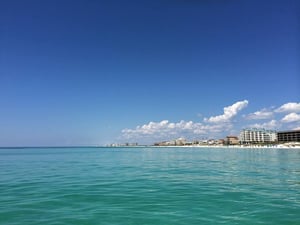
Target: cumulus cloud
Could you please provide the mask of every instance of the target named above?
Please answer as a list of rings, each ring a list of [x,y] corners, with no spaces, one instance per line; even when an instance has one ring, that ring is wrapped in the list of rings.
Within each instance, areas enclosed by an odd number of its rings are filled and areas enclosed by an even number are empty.
[[[233,126],[226,124],[217,124],[209,125],[200,123],[196,123],[192,121],[186,121],[182,120],[179,122],[174,123],[167,120],[163,120],[159,122],[150,122],[147,124],[140,126],[138,126],[134,129],[126,129],[122,130],[123,137],[127,139],[135,139],[143,137],[144,138],[150,137],[154,139],[175,138],[183,136],[190,137],[205,135],[214,133],[214,134],[228,130]]]
[[[230,106],[224,108],[224,114],[222,115],[203,119],[205,120],[203,121],[208,123],[195,122],[191,121],[186,121],[182,120],[178,122],[171,122],[167,120],[163,120],[159,122],[150,122],[146,124],[138,126],[133,129],[123,129],[122,134],[123,138],[132,140],[135,139],[148,139],[155,140],[169,139],[181,137],[192,138],[194,137],[199,138],[199,136],[205,136],[205,137],[218,135],[224,132],[229,132],[233,127],[231,120],[237,113],[248,105],[248,100],[237,102]]]
[[[275,110],[275,112],[300,112],[300,103],[291,102],[289,103],[284,104]]]
[[[175,122],[171,122],[168,120],[164,120],[156,122],[150,122],[131,129],[123,129],[120,139],[124,140],[124,139],[132,141],[145,142],[153,143],[154,141],[171,140],[179,137],[183,137],[192,140],[192,139],[207,138],[214,138],[223,137],[233,132],[238,134],[239,130],[246,124],[241,124],[239,120],[233,120],[239,113],[243,109],[248,106],[248,100],[242,100],[224,108],[224,112],[222,115],[212,116],[204,119],[200,122],[187,121],[183,120]],[[284,104],[277,108],[273,108],[267,107],[245,116],[242,118],[249,120],[256,120],[269,119],[267,122],[250,124],[246,127],[270,129],[272,130],[287,129],[299,129],[300,121],[300,103],[290,102],[285,104]],[[283,118],[278,118],[282,116],[278,113],[283,113]]]
[[[281,125],[275,120],[271,120],[271,121],[264,123],[258,123],[250,125],[249,127],[253,128],[266,129],[275,129],[279,127]]]
[[[266,109],[262,109],[262,110],[254,112],[254,113],[249,114],[246,116],[244,117],[249,120],[254,120],[269,119],[273,116],[273,112]]]
[[[300,114],[295,113],[291,113],[287,115],[282,119],[282,122],[286,123],[293,122],[299,122],[300,120]]]
[[[228,122],[234,117],[238,114],[239,111],[243,109],[248,105],[248,101],[246,100],[242,101],[237,102],[230,106],[226,107],[224,107],[224,114],[216,116],[213,116],[209,118],[205,118],[204,121],[206,122],[219,123]]]
[[[155,137],[163,137],[167,136],[171,134],[175,134],[174,135],[179,133],[179,131],[189,131],[195,129],[199,129],[201,126],[201,124],[198,124],[191,121],[183,121],[183,120],[177,123],[171,123],[167,120],[163,120],[159,122],[150,122],[147,124],[140,126],[138,126],[134,129],[126,129],[122,130],[123,135],[128,138],[131,138],[143,136],[147,136],[149,135]]]

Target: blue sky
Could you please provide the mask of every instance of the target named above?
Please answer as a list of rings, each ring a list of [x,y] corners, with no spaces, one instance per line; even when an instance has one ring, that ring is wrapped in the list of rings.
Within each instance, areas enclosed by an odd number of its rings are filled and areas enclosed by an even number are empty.
[[[132,142],[147,143],[180,137],[191,139],[210,137],[223,137],[229,134],[238,134],[243,127],[261,127],[280,130],[300,128],[300,2],[296,0],[227,0],[123,1],[78,1],[65,0],[27,1],[0,1],[0,146],[81,145],[101,145],[117,142]]]

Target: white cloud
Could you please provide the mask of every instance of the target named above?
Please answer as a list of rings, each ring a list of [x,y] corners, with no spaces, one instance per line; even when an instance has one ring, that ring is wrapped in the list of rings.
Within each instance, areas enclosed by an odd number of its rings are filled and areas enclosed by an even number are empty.
[[[300,121],[300,114],[295,113],[291,113],[287,115],[282,119],[282,122],[287,123],[292,122],[296,122]]]
[[[246,100],[242,101],[237,102],[230,106],[226,107],[224,107],[224,114],[207,118],[204,119],[205,122],[219,123],[222,122],[229,122],[233,117],[237,115],[239,111],[246,107],[248,105],[248,101]]]
[[[250,125],[249,127],[253,128],[266,129],[275,129],[279,127],[281,125],[275,120],[271,120],[271,121],[264,123],[258,123]]]
[[[183,120],[176,122],[171,122],[168,120],[164,120],[157,122],[150,122],[146,124],[138,126],[132,129],[126,129],[122,130],[122,135],[121,140],[142,142],[147,143],[154,143],[155,141],[170,140],[180,137],[183,137],[190,140],[202,138],[215,138],[224,137],[230,133],[238,133],[242,126],[246,127],[238,121],[232,119],[243,109],[248,106],[248,100],[238,101],[230,106],[224,107],[224,113],[221,115],[213,116],[203,119],[203,122],[196,122]],[[278,130],[299,129],[300,121],[300,103],[295,103],[291,102],[282,105],[276,109],[276,108],[267,107],[255,112],[244,116],[244,119],[252,120],[269,119],[267,122],[248,125],[247,127],[260,128]],[[281,120],[279,112],[284,113],[283,117]]]
[[[283,104],[282,106],[275,110],[275,112],[300,112],[300,103],[291,102],[289,103]]]
[[[176,135],[174,134],[178,134],[183,131],[189,131],[194,129],[198,129],[201,125],[201,124],[194,123],[191,121],[187,121],[189,122],[183,121],[183,120],[177,123],[171,123],[167,120],[163,120],[159,122],[150,122],[147,124],[140,126],[138,126],[134,129],[126,129],[122,130],[123,135],[127,138],[134,138],[142,136],[162,137],[162,138],[170,135],[171,134]]]
[[[188,137],[198,137],[203,135],[208,136],[212,134],[217,134],[221,132],[227,131],[232,128],[232,124],[219,124],[207,125],[200,123],[196,123],[192,121],[186,121],[182,120],[176,123],[169,122],[168,120],[163,120],[159,122],[150,122],[147,124],[140,126],[138,126],[134,129],[126,129],[122,130],[123,137],[127,139],[136,139],[147,138],[156,139],[160,140],[165,138],[169,139],[181,137],[183,136]]]
[[[246,119],[253,120],[268,119],[269,119],[273,116],[273,112],[270,111],[266,109],[262,109],[262,110],[254,112],[254,113],[249,114],[246,116],[245,117]]]
[[[133,129],[126,129],[122,130],[122,134],[123,138],[127,139],[136,140],[145,140],[147,139],[152,141],[165,139],[169,140],[175,138],[181,137],[190,138],[198,138],[202,136],[209,137],[215,137],[225,132],[229,132],[232,130],[233,126],[231,119],[238,114],[238,112],[244,108],[248,105],[248,100],[237,102],[230,106],[224,108],[224,114],[219,116],[211,117],[208,119],[204,119],[205,122],[213,122],[211,123],[203,123],[190,121],[186,121],[182,120],[178,122],[170,122],[167,120],[163,120],[159,122],[150,122],[146,124],[139,126]]]

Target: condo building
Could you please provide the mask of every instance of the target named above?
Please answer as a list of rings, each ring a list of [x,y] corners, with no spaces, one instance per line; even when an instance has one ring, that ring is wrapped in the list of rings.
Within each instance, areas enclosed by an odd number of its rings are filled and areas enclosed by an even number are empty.
[[[259,129],[255,128],[250,128],[252,129],[243,129],[240,134],[240,140],[241,144],[247,144],[266,143],[273,143],[277,141],[277,132],[272,130]]]
[[[279,143],[290,142],[300,142],[300,130],[294,130],[292,131],[281,131],[277,133],[278,137],[278,141]]]

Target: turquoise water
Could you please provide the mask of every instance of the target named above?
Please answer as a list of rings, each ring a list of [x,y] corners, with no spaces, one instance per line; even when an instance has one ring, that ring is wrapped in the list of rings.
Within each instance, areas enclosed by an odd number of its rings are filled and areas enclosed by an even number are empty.
[[[0,149],[0,224],[11,225],[37,224],[54,225],[66,224],[79,225],[102,224],[113,225],[118,224],[122,225],[161,224],[165,225],[190,224],[280,224],[284,225],[295,224],[300,224],[300,150],[260,149],[243,149],[169,148],[26,148],[24,149]]]

